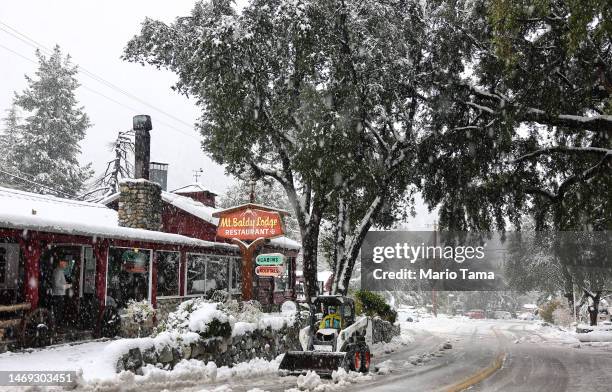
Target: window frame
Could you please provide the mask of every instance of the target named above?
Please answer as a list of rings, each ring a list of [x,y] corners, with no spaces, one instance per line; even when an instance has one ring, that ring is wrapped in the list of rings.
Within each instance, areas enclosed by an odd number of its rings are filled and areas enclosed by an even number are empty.
[[[106,273],[105,296],[104,300],[105,306],[107,305],[108,291],[109,281],[110,261],[111,249],[122,249],[133,250],[138,249],[139,252],[144,251],[149,251],[148,274],[148,295],[147,302],[152,305],[152,273],[153,249],[132,247],[118,246],[108,246],[106,265]]]
[[[171,253],[178,254],[177,273],[176,272],[177,284],[177,291],[176,289],[177,294],[173,295],[159,295],[159,259],[155,258],[156,264],[157,276],[156,293],[157,298],[172,298],[181,297],[180,288],[180,278],[181,272],[180,274],[181,264],[181,251],[163,250],[154,250],[154,255],[155,257],[160,253]]]

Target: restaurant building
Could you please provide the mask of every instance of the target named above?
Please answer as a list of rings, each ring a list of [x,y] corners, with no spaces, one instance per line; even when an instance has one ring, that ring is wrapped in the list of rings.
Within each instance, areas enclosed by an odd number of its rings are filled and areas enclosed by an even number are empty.
[[[212,216],[218,210],[215,206],[215,194],[196,184],[171,192],[164,191],[158,184],[141,179],[122,182],[118,193],[98,203],[71,200],[0,187],[0,339],[17,339],[49,316],[51,281],[54,260],[60,259],[69,262],[64,274],[71,285],[65,305],[65,314],[70,325],[89,331],[99,328],[100,316],[110,301],[121,309],[131,300],[146,300],[159,310],[160,317],[186,298],[205,296],[216,290],[225,290],[239,298],[241,282],[241,259],[237,246],[215,236],[218,219]],[[256,298],[265,305],[273,306],[295,297],[295,260],[300,248],[298,243],[286,237],[270,239],[259,249],[259,253],[277,252],[285,254],[287,262],[285,275],[277,278],[260,278],[254,282]]]

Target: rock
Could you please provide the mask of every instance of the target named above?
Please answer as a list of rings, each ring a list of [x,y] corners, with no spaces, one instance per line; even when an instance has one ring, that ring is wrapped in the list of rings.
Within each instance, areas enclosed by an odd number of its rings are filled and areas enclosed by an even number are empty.
[[[192,354],[191,345],[184,345],[181,350],[183,359],[190,359]]]
[[[164,346],[159,354],[158,359],[159,362],[165,365],[171,363],[173,360],[172,349],[168,346]]]
[[[144,350],[142,354],[142,358],[144,363],[153,364],[159,363],[157,353],[154,347],[151,347],[151,348]]]
[[[143,365],[143,359],[142,354],[139,348],[133,348],[129,350],[129,351],[125,360],[125,369],[137,373],[138,369],[139,371]]]
[[[450,342],[445,342],[442,347],[442,348],[446,350],[448,349],[452,349],[453,346],[452,345]]]
[[[119,373],[125,370],[125,360],[127,356],[127,354],[118,359],[116,363],[115,368],[116,373]]]

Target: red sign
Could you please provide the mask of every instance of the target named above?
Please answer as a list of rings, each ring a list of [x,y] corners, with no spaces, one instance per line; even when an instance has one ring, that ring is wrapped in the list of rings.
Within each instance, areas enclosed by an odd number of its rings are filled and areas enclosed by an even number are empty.
[[[279,277],[283,274],[284,270],[284,266],[277,265],[279,266],[257,266],[255,270],[255,272],[257,276],[266,277]]]
[[[225,213],[221,213],[217,231],[217,236],[225,238],[233,238],[243,240],[254,240],[258,238],[272,238],[284,235],[281,217],[279,213],[275,211],[269,211],[251,208],[247,208],[242,210],[237,210]]]

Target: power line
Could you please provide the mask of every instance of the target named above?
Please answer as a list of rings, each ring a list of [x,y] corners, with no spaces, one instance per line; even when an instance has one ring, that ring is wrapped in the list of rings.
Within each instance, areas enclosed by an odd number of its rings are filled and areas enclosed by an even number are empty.
[[[139,112],[139,110],[135,108],[120,102],[82,83],[81,82],[81,87],[102,97],[124,108],[124,109],[128,109],[132,112]],[[175,131],[183,134],[194,139],[199,140],[199,138],[195,135],[174,127],[174,126],[163,121],[158,119],[155,120],[155,121]],[[21,54],[6,46],[0,43],[0,47],[15,55],[19,57],[35,64],[39,64],[37,61]]]
[[[129,92],[86,69],[86,68],[79,65],[81,73],[112,89],[117,91],[131,99],[135,100],[172,119],[190,128],[194,127],[193,125],[143,100],[139,97]],[[25,34],[20,32],[4,22],[0,21],[0,30],[1,30],[28,45],[45,52],[49,54],[53,52],[48,48]]]
[[[1,169],[0,168],[0,173],[3,173],[12,177],[20,180],[52,191],[69,197],[72,198],[72,195],[69,194],[65,192],[58,190],[46,185],[21,177],[13,173],[8,172]]]

